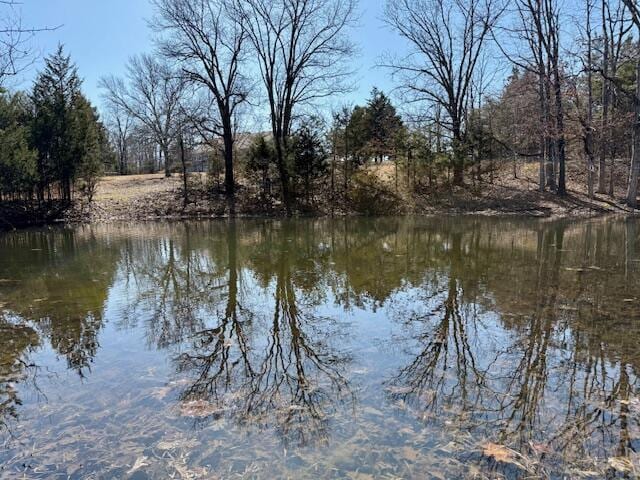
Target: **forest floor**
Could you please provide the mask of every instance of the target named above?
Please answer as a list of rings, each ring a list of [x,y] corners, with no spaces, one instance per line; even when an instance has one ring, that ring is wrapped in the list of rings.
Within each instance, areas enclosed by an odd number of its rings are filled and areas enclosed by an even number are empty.
[[[415,210],[422,213],[437,213],[443,211],[454,213],[472,213],[490,215],[516,214],[545,217],[587,217],[608,214],[630,215],[639,213],[628,208],[625,203],[627,173],[624,167],[617,170],[614,178],[619,180],[614,183],[614,196],[596,193],[594,200],[589,198],[586,183],[586,175],[579,166],[567,165],[567,196],[561,197],[550,191],[540,192],[538,188],[538,165],[533,162],[517,166],[517,178],[514,177],[513,167],[507,164],[494,173],[492,183],[489,174],[483,173],[481,182],[476,181],[474,185],[468,174],[467,185],[463,188],[441,188],[432,193],[428,190],[422,195],[417,194]]]
[[[465,187],[450,187],[445,180],[431,186],[425,185],[410,192],[406,187],[407,178],[400,176],[396,191],[395,170],[393,164],[372,165],[365,174],[352,179],[353,191],[348,197],[337,195],[332,202],[328,195],[319,195],[311,202],[313,206],[304,210],[300,214],[323,215],[331,213],[331,203],[335,214],[441,214],[522,215],[544,217],[585,217],[606,214],[633,214],[624,204],[624,180],[615,185],[615,194],[613,198],[606,194],[597,194],[594,200],[589,200],[585,186],[586,180],[580,169],[569,166],[567,177],[568,196],[561,198],[551,192],[539,192],[537,188],[537,164],[518,164],[518,178],[514,178],[512,165],[505,165],[494,172],[492,184],[489,172],[483,172],[482,181],[474,181],[469,171]],[[188,204],[184,206],[182,195],[182,177],[176,174],[169,178],[159,174],[103,177],[100,182],[92,206],[77,205],[66,217],[66,221],[103,222],[126,220],[146,220],[166,218],[203,218],[220,217],[226,215],[227,205],[219,188],[208,186],[206,174],[189,174],[190,194]],[[239,215],[249,216],[264,215],[278,216],[282,214],[282,204],[274,199],[266,201],[255,191],[240,182],[236,209]],[[616,172],[616,178],[625,179],[625,171]],[[326,186],[317,190],[327,192]]]

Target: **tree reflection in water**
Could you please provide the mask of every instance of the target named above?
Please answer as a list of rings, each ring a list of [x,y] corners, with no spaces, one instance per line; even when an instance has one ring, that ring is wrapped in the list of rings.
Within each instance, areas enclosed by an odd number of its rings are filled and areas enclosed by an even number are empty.
[[[34,380],[37,368],[29,359],[29,354],[39,346],[39,338],[36,332],[28,326],[17,324],[0,312],[0,344],[4,346],[0,351],[0,432],[4,430],[10,431],[12,422],[19,419],[19,407],[23,404],[19,396],[16,384]]]
[[[232,221],[227,231],[228,261],[228,287],[224,312],[217,326],[199,332],[192,343],[193,349],[178,356],[176,360],[178,371],[189,375],[191,381],[181,394],[182,402],[207,401],[214,405],[214,412],[232,412],[237,422],[255,425],[274,425],[287,442],[303,445],[313,441],[324,441],[328,438],[327,426],[330,416],[340,402],[354,400],[343,371],[350,360],[349,356],[338,351],[332,341],[332,336],[339,327],[335,321],[315,314],[312,306],[305,308],[297,297],[305,295],[294,285],[291,258],[288,252],[289,231],[285,227],[271,252],[274,269],[268,272],[273,276],[274,290],[273,312],[270,317],[241,307],[238,296],[238,276],[237,229]],[[269,327],[265,330],[260,330],[261,319]]]
[[[245,244],[239,245],[238,225],[232,222],[213,224],[198,233],[196,242],[191,242],[191,225],[185,224],[179,238],[183,243],[162,239],[144,246],[144,251],[127,250],[126,277],[137,286],[136,311],[154,312],[144,317],[149,344],[178,351],[173,361],[182,387],[179,400],[204,424],[209,417],[231,416],[238,424],[275,427],[286,441],[299,445],[328,439],[327,426],[335,410],[345,402],[353,404],[355,399],[344,373],[352,357],[339,349],[339,339],[345,327],[340,322],[316,311],[324,299],[319,281],[324,281],[323,275],[314,276],[316,253],[311,232],[301,235],[294,225],[266,222],[244,225],[243,237]],[[305,248],[292,247],[301,237],[307,242]]]
[[[237,432],[271,432],[290,448],[335,448],[337,437],[355,451],[373,451],[382,464],[396,466],[384,474],[403,476],[407,458],[393,457],[407,443],[424,452],[432,447],[416,432],[425,427],[430,436],[454,443],[463,431],[466,451],[448,452],[466,464],[502,467],[481,454],[484,441],[507,446],[532,460],[534,474],[543,477],[601,468],[608,458],[637,459],[640,407],[638,379],[640,326],[640,260],[637,222],[608,219],[575,223],[440,217],[436,219],[394,219],[198,222],[135,227],[85,228],[47,232],[30,231],[0,238],[2,277],[11,281],[0,283],[0,430],[20,415],[20,388],[33,374],[39,351],[47,347],[81,378],[97,374],[90,369],[101,350],[101,336],[111,323],[113,337],[141,331],[141,348],[171,361],[165,383],[176,388],[162,403],[185,417],[195,417],[198,432],[222,419],[236,428],[227,438],[237,440]],[[121,371],[123,386],[134,392],[144,384]],[[165,426],[173,415],[161,409],[158,422]],[[397,436],[402,427],[414,433],[408,439]],[[129,408],[149,408],[143,401]],[[501,471],[515,478],[523,472]],[[352,424],[338,434],[339,424]]]
[[[517,247],[491,244],[500,237],[487,236],[478,244],[479,232],[473,229],[462,234],[454,229],[446,234],[446,253],[435,263],[444,267],[436,279],[423,280],[416,297],[395,307],[392,315],[405,327],[401,342],[411,342],[412,360],[387,382],[390,399],[411,404],[417,417],[436,425],[447,419],[463,431],[470,431],[534,457],[543,457],[538,474],[553,476],[553,465],[578,465],[586,469],[598,463],[597,459],[635,455],[639,445],[638,372],[640,357],[628,334],[637,335],[640,312],[637,308],[638,276],[635,222],[627,222],[622,232],[612,235],[611,229],[620,226],[608,222],[588,224],[580,239],[573,231],[571,242],[565,241],[567,225],[561,222],[538,230],[535,258],[527,258]],[[437,251],[439,246],[429,246],[428,235],[425,248]],[[624,268],[616,268],[616,262],[624,262]],[[484,295],[473,294],[486,288]]]

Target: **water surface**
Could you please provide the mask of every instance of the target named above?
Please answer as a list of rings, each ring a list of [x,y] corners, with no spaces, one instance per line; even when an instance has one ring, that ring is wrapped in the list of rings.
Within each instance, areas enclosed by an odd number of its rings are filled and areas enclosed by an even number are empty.
[[[447,217],[428,219],[257,220],[94,226],[23,231],[0,235],[0,478],[353,478],[635,478],[640,467],[640,222],[607,218],[581,222]]]

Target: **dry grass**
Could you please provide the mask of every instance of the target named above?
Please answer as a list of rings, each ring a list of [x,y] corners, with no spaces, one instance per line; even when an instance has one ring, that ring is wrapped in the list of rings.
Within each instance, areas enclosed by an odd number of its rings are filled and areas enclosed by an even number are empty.
[[[567,171],[567,187],[568,193],[566,197],[559,197],[552,192],[539,192],[538,187],[538,165],[534,163],[518,164],[517,173],[519,178],[514,178],[512,165],[503,165],[494,172],[494,180],[491,184],[489,172],[483,173],[481,182],[473,182],[469,172],[467,175],[465,188],[452,187],[445,183],[408,197],[407,201],[411,202],[415,213],[436,213],[444,211],[452,213],[474,213],[491,215],[504,214],[520,214],[545,217],[563,217],[578,216],[582,217],[606,214],[630,214],[634,213],[624,205],[624,179],[626,175],[622,168],[615,175],[618,180],[613,198],[605,194],[599,194],[592,200],[587,196],[586,177],[581,165],[569,164]]]
[[[147,174],[145,175],[113,176],[107,176],[102,178],[99,183],[95,197],[95,202],[130,201],[134,201],[137,199],[144,198],[149,195],[160,195],[172,193],[177,189],[181,188],[182,182],[181,176],[177,175],[167,178],[162,174]]]
[[[524,215],[546,217],[579,216],[584,217],[609,213],[630,214],[623,201],[624,192],[625,166],[616,172],[616,197],[598,194],[594,201],[587,197],[584,170],[581,165],[569,164],[567,175],[568,197],[560,198],[551,192],[539,192],[537,188],[537,163],[519,164],[517,178],[513,177],[512,164],[503,164],[494,171],[494,183],[489,182],[490,174],[485,170],[481,182],[475,181],[468,171],[465,187],[451,187],[442,177],[431,187],[409,188],[403,170],[399,169],[397,181],[395,164],[389,163],[370,165],[367,170],[398,204],[402,208],[390,209],[391,213],[435,214],[442,213],[453,214],[470,213],[488,215]],[[178,174],[166,179],[162,173],[156,174],[105,177],[100,181],[93,205],[89,208],[78,207],[67,219],[71,221],[90,221],[139,220],[163,218],[201,218],[223,216],[226,212],[224,197],[219,193],[209,193],[206,187],[206,174],[191,174],[188,179],[193,190],[186,209],[182,201],[182,178]],[[254,188],[242,184],[238,196],[238,214],[281,214],[282,206],[275,197],[268,209]],[[338,194],[334,211],[344,214],[356,214],[361,213],[350,197]],[[316,214],[322,215],[329,212],[330,197],[326,188],[321,188],[317,200]]]

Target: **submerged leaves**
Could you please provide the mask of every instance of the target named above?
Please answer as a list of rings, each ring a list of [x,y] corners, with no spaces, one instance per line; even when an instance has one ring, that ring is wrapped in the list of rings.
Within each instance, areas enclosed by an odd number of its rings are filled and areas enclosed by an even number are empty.
[[[144,467],[149,466],[148,459],[148,457],[144,456],[142,456],[137,458],[133,466],[127,472],[128,475],[132,474],[141,469]]]
[[[517,455],[517,452],[505,446],[489,442],[484,445],[483,450],[483,455],[494,459],[499,462],[510,463],[514,463]]]
[[[192,401],[182,402],[180,405],[180,414],[185,417],[200,418],[205,418],[214,415],[218,415],[224,413],[224,410],[212,403],[205,400],[194,400]]]
[[[497,462],[501,463],[514,465],[526,471],[529,470],[523,463],[527,463],[525,457],[518,452],[506,446],[490,442],[483,445],[483,455],[487,457],[491,458]]]
[[[635,471],[634,465],[630,459],[626,457],[610,457],[608,460],[608,464],[615,470],[622,473],[631,473]]]

